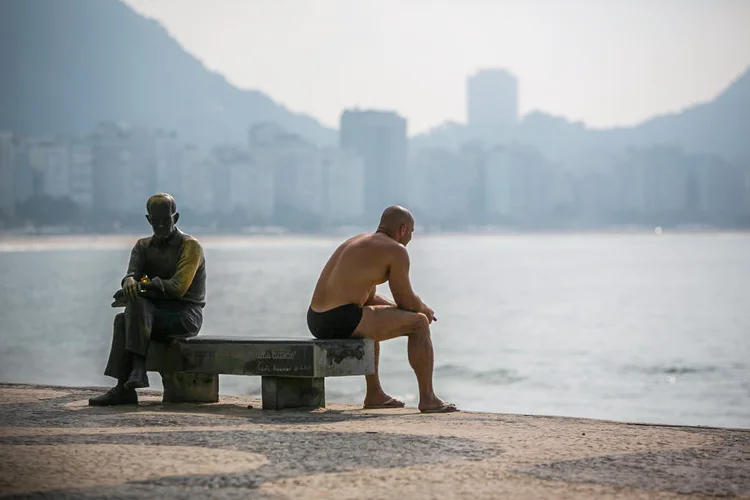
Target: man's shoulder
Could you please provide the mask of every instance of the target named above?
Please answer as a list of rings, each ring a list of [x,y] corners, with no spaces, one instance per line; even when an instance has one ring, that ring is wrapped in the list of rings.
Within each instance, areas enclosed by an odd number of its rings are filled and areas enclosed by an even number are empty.
[[[360,241],[364,239],[369,238],[373,236],[373,233],[361,233],[351,237],[344,242],[345,244],[348,243],[356,241]]]
[[[388,236],[377,233],[373,233],[369,239],[368,246],[372,255],[377,257],[378,261],[385,265],[390,265],[396,261],[402,261],[409,258],[407,251],[405,246],[392,238]]]
[[[373,244],[378,246],[380,249],[390,251],[398,254],[402,253],[406,251],[406,247],[394,239],[388,236],[381,233],[373,233],[371,239]]]

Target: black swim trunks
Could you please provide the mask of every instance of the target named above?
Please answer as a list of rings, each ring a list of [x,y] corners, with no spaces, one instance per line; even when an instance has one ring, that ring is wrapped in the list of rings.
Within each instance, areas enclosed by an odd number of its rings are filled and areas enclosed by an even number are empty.
[[[307,313],[307,321],[308,327],[313,336],[319,339],[339,339],[350,338],[356,329],[362,316],[362,308],[357,304],[346,304],[324,312],[318,312],[314,311],[310,308]]]

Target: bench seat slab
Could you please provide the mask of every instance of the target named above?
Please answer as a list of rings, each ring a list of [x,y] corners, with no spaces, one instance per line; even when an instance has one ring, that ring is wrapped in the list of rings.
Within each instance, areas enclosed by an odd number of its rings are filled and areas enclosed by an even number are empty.
[[[312,378],[338,376],[368,375],[374,373],[374,345],[371,340],[359,339],[334,340],[282,339],[264,339],[199,336],[192,338],[172,341],[168,343],[153,343],[149,350],[147,369],[151,371],[202,373],[213,373],[235,375],[275,376]]]

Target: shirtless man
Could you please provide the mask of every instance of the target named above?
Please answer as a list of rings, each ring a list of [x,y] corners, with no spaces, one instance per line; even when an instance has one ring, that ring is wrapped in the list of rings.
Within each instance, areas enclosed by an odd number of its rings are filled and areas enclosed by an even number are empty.
[[[336,249],[321,272],[307,314],[308,327],[314,336],[321,339],[337,339],[355,337],[373,339],[375,349],[375,374],[366,376],[367,391],[364,402],[365,408],[401,408],[405,404],[390,397],[382,389],[378,374],[379,342],[402,336],[408,336],[408,359],[416,375],[420,393],[419,409],[425,413],[458,411],[455,405],[444,402],[434,393],[432,381],[434,358],[429,325],[436,320],[434,312],[413,291],[409,277],[410,261],[406,246],[411,239],[414,228],[414,218],[408,210],[399,206],[391,206],[383,212],[377,232],[357,235],[348,240]],[[388,281],[395,303],[376,293],[376,286]]]

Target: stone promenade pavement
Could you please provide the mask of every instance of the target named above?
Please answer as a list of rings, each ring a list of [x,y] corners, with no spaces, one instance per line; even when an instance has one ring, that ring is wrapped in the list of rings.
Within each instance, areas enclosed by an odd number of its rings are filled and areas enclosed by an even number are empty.
[[[0,498],[67,498],[334,499],[397,498],[420,499],[574,498],[578,499],[750,497],[750,431],[639,425],[579,419],[463,412],[451,414],[422,415],[415,408],[366,411],[354,406],[332,404],[326,409],[311,411],[261,411],[259,399],[223,397],[215,404],[161,404],[159,392],[142,392],[140,407],[95,408],[87,406],[87,398],[102,391],[98,388],[74,388],[0,384]]]

